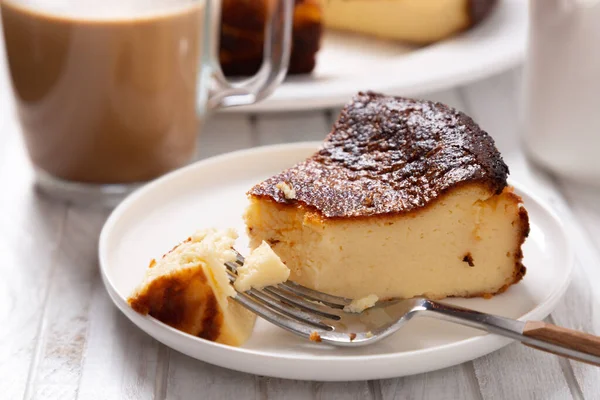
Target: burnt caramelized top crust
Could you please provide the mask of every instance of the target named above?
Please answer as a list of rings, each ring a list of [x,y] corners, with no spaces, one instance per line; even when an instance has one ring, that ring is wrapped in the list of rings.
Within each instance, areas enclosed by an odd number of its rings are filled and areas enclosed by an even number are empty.
[[[450,188],[467,183],[478,183],[486,186],[498,195],[507,184],[508,168],[495,147],[493,139],[468,116],[443,104],[369,93],[358,93],[344,109],[320,150],[310,158],[255,186],[249,191],[250,195],[270,198],[279,203],[299,203],[317,211],[329,218],[363,217],[376,215],[407,212],[426,206]],[[287,199],[280,187],[283,181],[295,190],[294,199]]]

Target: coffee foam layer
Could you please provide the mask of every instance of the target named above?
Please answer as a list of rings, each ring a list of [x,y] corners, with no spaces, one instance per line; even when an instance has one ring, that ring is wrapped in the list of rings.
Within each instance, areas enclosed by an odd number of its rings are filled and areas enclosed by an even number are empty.
[[[84,0],[4,0],[14,7],[25,9],[31,12],[62,18],[78,20],[100,21],[115,20],[127,20],[168,15],[184,11],[196,6],[203,6],[207,0]]]

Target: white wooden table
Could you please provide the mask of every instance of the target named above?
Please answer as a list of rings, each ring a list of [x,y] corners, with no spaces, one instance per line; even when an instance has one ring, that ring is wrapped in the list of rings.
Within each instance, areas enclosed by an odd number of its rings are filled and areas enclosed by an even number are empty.
[[[4,70],[0,64],[0,297],[0,399],[285,399],[600,399],[600,369],[562,359],[515,344],[489,355],[461,365],[425,374],[388,380],[344,383],[327,383],[292,381],[244,374],[209,365],[166,348],[135,327],[111,304],[98,275],[97,238],[108,211],[79,208],[51,201],[36,193],[32,185],[32,171],[26,156],[15,118]],[[549,318],[551,322],[600,334],[600,193],[576,187],[535,170],[527,164],[519,149],[518,121],[520,73],[517,69],[478,83],[425,97],[445,102],[466,112],[494,137],[512,172],[511,177],[526,184],[554,206],[567,223],[577,256],[573,280],[563,300]],[[247,147],[291,141],[322,140],[339,110],[315,110],[301,113],[261,115],[221,114],[210,120],[200,139],[200,158]]]

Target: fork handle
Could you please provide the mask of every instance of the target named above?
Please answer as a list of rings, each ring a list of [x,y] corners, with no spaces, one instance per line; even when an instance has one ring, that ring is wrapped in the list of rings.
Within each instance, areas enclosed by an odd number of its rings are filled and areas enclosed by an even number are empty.
[[[523,330],[523,335],[529,337],[579,352],[595,355],[600,358],[600,337],[583,332],[570,329],[539,321],[527,321]],[[600,363],[593,360],[579,358],[575,355],[564,354],[548,349],[544,349],[530,343],[523,343],[527,346],[555,354],[560,355],[597,366],[600,366]]]
[[[488,314],[460,307],[423,298],[420,304],[419,311],[424,311],[427,315],[483,330],[517,340],[530,347],[600,367],[600,337],[590,334],[561,327],[539,321],[531,321],[525,322],[495,315]]]

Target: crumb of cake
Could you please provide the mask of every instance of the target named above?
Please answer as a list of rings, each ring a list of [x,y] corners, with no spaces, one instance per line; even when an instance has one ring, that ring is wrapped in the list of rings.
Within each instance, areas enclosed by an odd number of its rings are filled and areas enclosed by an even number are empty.
[[[356,333],[350,333],[349,335],[350,341],[353,341],[356,337],[357,336]]]
[[[462,261],[468,264],[470,267],[474,267],[475,266],[473,258],[470,252],[469,252],[463,257]]]
[[[489,293],[485,293],[481,296],[485,299],[489,299],[493,298],[493,294]]]
[[[153,268],[156,264],[156,260],[154,259],[152,259],[149,264],[148,268]]]
[[[321,342],[321,338],[319,334],[317,332],[313,331],[310,335],[309,340],[315,342]]]
[[[366,333],[366,337],[369,338],[370,338],[374,336],[372,332],[370,331],[369,331]]]
[[[283,192],[285,199],[290,200],[292,200],[296,198],[296,192],[290,184],[282,181],[277,184],[276,187],[277,188]]]
[[[374,204],[374,200],[371,194],[367,194],[364,199],[363,198],[362,204],[367,207],[372,207]]]
[[[372,294],[365,297],[359,299],[355,299],[348,305],[344,307],[344,312],[355,313],[360,313],[369,308],[373,307],[379,299],[377,295]]]
[[[237,268],[237,278],[234,283],[234,286],[237,291],[242,292],[252,289],[261,289],[267,286],[272,286],[286,281],[290,274],[289,268],[284,264],[276,253],[271,248],[267,242],[263,241],[260,246],[255,249],[245,258],[244,265]]]

